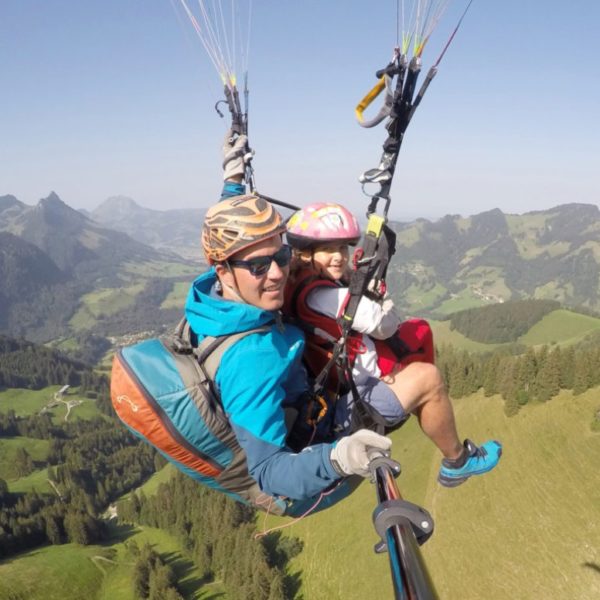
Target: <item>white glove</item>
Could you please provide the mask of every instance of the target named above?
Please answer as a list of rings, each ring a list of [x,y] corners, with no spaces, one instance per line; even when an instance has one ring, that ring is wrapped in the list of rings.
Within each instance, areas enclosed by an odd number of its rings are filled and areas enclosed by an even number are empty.
[[[223,160],[224,180],[229,180],[241,177],[243,179],[245,171],[245,165],[252,159],[254,152],[248,146],[248,139],[246,135],[239,135],[232,141],[232,134],[229,130],[224,141],[222,149],[223,155]]]
[[[379,303],[381,308],[379,318],[375,321],[376,325],[369,333],[369,335],[376,339],[386,339],[392,335],[394,335],[402,321],[395,309],[394,303],[391,297],[387,293]]]
[[[370,474],[368,467],[370,460],[369,451],[378,450],[382,452],[387,456],[391,447],[392,442],[389,438],[366,429],[362,429],[349,436],[341,438],[332,449],[330,455],[331,462],[335,470],[342,476],[355,474],[367,478]]]

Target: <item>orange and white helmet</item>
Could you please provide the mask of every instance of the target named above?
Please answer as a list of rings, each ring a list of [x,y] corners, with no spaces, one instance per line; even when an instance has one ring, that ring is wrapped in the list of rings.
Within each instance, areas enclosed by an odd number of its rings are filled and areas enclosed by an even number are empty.
[[[224,261],[241,250],[277,235],[285,232],[286,228],[281,216],[269,202],[255,195],[242,195],[223,200],[208,209],[204,220],[202,234],[202,244],[205,256],[209,264]]]
[[[287,240],[289,245],[299,250],[306,249],[329,242],[336,242],[354,245],[359,241],[361,234],[359,225],[353,214],[343,206],[335,203],[312,203],[292,215],[287,224]]]

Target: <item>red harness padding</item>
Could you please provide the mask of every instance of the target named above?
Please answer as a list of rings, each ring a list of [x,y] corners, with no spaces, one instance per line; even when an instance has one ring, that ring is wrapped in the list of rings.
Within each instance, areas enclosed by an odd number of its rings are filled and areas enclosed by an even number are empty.
[[[303,358],[313,378],[319,374],[331,358],[333,342],[314,333],[314,328],[319,328],[335,340],[339,339],[341,330],[336,320],[310,308],[306,300],[309,294],[315,289],[321,287],[338,287],[335,282],[323,278],[309,268],[300,271],[286,286],[283,311],[284,315],[294,318],[305,331],[306,337],[306,349]],[[396,335],[398,340],[393,341],[373,339],[378,356],[378,365],[383,376],[417,361],[434,363],[434,354],[433,333],[427,321],[420,319],[410,319],[400,324]],[[350,365],[354,363],[357,354],[364,352],[364,346],[361,333],[354,332],[349,336],[347,348]],[[338,381],[336,369],[332,369],[328,381],[328,389],[336,389]]]
[[[383,376],[405,367],[412,362],[427,362],[435,365],[435,353],[433,337],[433,333],[429,324],[425,319],[412,318],[401,323],[396,334],[398,340],[373,340],[378,356],[378,365]],[[399,346],[399,349],[392,350],[392,346]],[[396,345],[397,341],[401,343]]]
[[[341,337],[341,329],[336,320],[310,308],[307,302],[307,297],[315,288],[328,287],[338,288],[337,284],[316,274],[314,270],[308,268],[300,270],[293,278],[289,279],[284,293],[285,301],[282,310],[285,316],[293,318],[298,325],[304,330],[306,339],[304,356],[304,360],[308,369],[313,377],[317,377],[332,357],[333,344]],[[361,334],[354,332],[348,338],[347,349],[350,366],[354,363],[357,354],[364,352],[364,347]],[[338,381],[337,369],[332,368],[329,375],[327,387],[332,390],[337,389]],[[315,328],[319,329],[327,334],[329,338],[324,337],[315,332]]]

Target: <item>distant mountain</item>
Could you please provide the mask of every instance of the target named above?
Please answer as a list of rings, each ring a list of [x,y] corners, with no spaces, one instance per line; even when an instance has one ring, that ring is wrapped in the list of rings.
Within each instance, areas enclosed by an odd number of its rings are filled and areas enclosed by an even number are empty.
[[[505,214],[497,209],[466,218],[451,214],[436,222],[421,219],[412,223],[391,223],[398,236],[397,252],[392,262],[389,280],[395,298],[405,311],[415,314],[446,314],[468,308],[492,303],[529,298],[555,300],[563,304],[600,309],[600,209],[595,205],[567,204],[544,211],[531,212],[520,215]]]
[[[2,283],[0,287],[0,305],[2,309],[0,313],[0,330],[8,327],[10,308],[13,303],[23,301],[24,299],[36,297],[40,289],[57,284],[64,283],[68,278],[46,254],[34,245],[8,232],[0,232],[0,279]]]
[[[135,240],[123,233],[104,227],[63,203],[54,192],[34,206],[28,206],[12,196],[0,197],[0,293],[2,304],[0,330],[36,341],[45,341],[70,335],[84,328],[96,328],[99,335],[136,331],[142,322],[146,330],[176,320],[181,311],[175,309],[163,310],[160,305],[178,280],[191,278],[198,268],[172,252],[159,251]],[[137,313],[127,317],[126,313],[137,296]]]
[[[135,260],[163,260],[165,253],[161,254],[121,233],[102,226],[65,204],[53,191],[48,197],[40,200],[36,206],[27,206],[9,195],[0,199],[0,231],[8,231],[33,244],[46,253],[60,269],[67,273],[89,268],[89,263],[106,265],[119,263],[128,258]]]
[[[88,215],[95,221],[112,229],[126,233],[134,239],[157,249],[173,251],[186,258],[196,259],[202,255],[199,242],[201,228],[206,209],[174,209],[161,211],[144,208],[140,206],[130,198],[122,196],[116,196],[107,199]]]
[[[106,201],[88,216],[67,206],[54,192],[33,207],[25,205],[13,196],[0,196],[0,232],[5,232],[1,244],[0,276],[6,284],[0,289],[3,311],[0,327],[20,336],[26,332],[30,339],[45,340],[90,328],[100,336],[153,329],[153,324],[171,322],[184,302],[186,285],[175,286],[175,281],[188,282],[204,267],[196,261],[191,263],[177,255],[156,248],[199,253],[199,235],[203,209],[157,211],[144,208],[127,198],[117,197]],[[435,222],[421,219],[411,223],[390,223],[398,235],[397,253],[392,259],[388,279],[389,287],[402,313],[435,317],[478,306],[531,298],[556,301],[564,305],[600,310],[600,210],[595,205],[569,204],[516,216],[496,209],[468,217],[449,215]],[[153,244],[153,248],[107,226],[131,232]],[[40,288],[32,295],[32,281]]]

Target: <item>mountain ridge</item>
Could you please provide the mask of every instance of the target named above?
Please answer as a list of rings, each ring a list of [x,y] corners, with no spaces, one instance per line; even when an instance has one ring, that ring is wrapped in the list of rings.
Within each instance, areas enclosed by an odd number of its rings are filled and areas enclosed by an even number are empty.
[[[390,284],[399,305],[408,312],[419,310],[427,314],[444,314],[488,303],[529,298],[556,300],[567,305],[588,307],[597,311],[600,307],[600,210],[594,205],[571,203],[543,211],[534,211],[520,215],[505,214],[496,209],[465,218],[458,215],[449,215],[437,221],[420,220],[410,223],[390,223],[397,234],[397,259],[392,261]]]
[[[0,275],[3,285],[0,296],[3,302],[3,312],[0,327],[10,334],[26,336],[33,341],[45,341],[63,336],[71,330],[70,321],[77,312],[84,311],[90,327],[99,319],[103,319],[107,329],[111,329],[109,316],[115,315],[132,301],[124,290],[131,289],[139,296],[140,310],[147,303],[147,321],[157,319],[158,328],[164,324],[157,293],[167,295],[182,271],[192,271],[189,262],[172,252],[158,250],[133,239],[125,233],[105,227],[64,203],[56,193],[52,192],[33,206],[24,205],[13,196],[0,197]],[[108,299],[95,313],[87,311],[87,303],[94,301],[89,295],[95,292],[112,295],[119,304],[113,305]],[[141,294],[153,278],[158,280],[146,294]],[[114,330],[122,328],[121,320],[114,323]],[[159,284],[158,279],[172,282],[167,285]],[[174,318],[170,311],[168,321]]]

